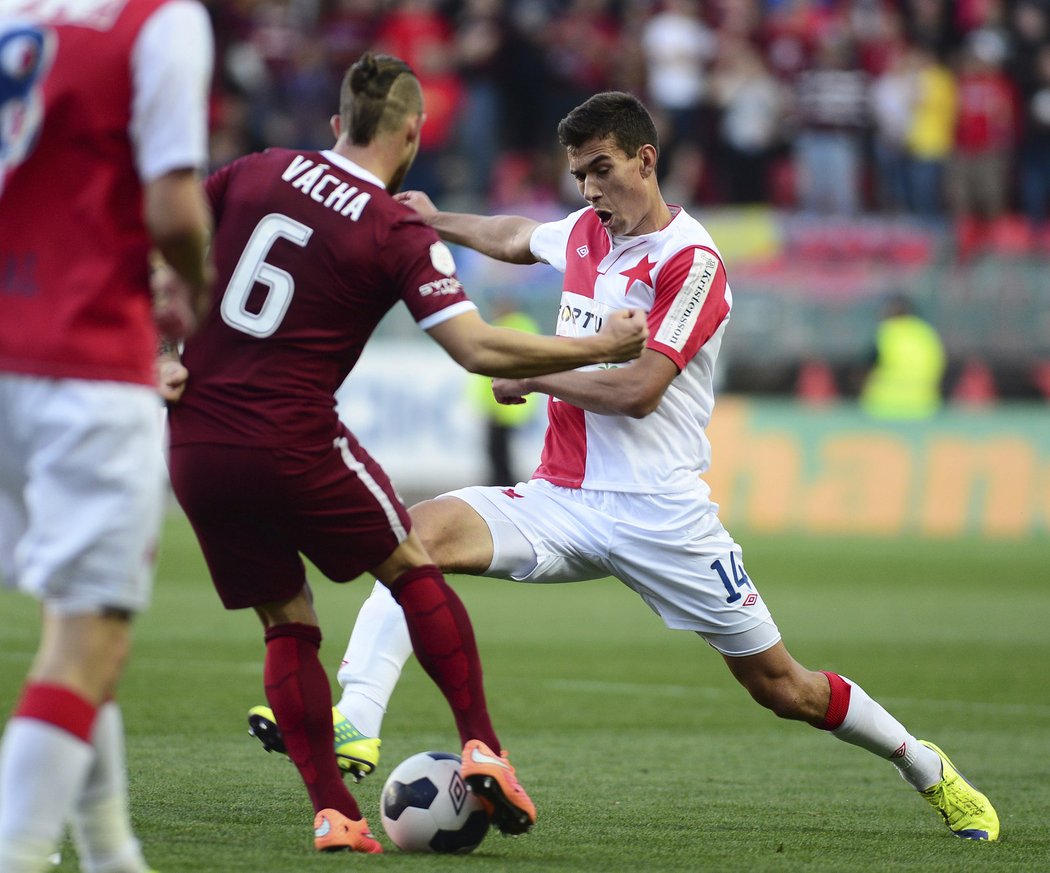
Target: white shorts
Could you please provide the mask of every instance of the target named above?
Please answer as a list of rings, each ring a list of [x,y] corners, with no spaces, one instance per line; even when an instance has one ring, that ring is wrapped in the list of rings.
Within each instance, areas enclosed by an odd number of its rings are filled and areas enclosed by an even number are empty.
[[[0,373],[0,576],[6,586],[17,587],[45,603],[50,610],[63,614],[90,613],[109,608],[138,612],[147,607],[150,598],[157,537],[162,517],[166,481],[158,394],[148,386],[114,382],[41,378]]]
[[[741,550],[718,520],[716,507],[699,487],[695,492],[667,494],[640,494],[563,488],[539,479],[508,488],[477,486],[456,490],[444,495],[459,498],[476,510],[488,524],[494,542],[494,558],[484,575],[536,583],[573,582],[614,576],[636,592],[670,628],[696,631],[717,650],[728,656],[744,656],[764,651],[780,640],[780,634],[757,588],[744,571]]]

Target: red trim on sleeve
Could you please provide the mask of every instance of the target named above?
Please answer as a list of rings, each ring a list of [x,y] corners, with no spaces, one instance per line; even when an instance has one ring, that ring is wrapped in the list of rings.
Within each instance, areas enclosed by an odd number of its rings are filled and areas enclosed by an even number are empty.
[[[14,713],[14,717],[34,719],[45,722],[66,731],[86,743],[91,744],[91,735],[97,711],[94,705],[70,689],[59,685],[38,682],[27,684]]]
[[[701,347],[712,337],[731,310],[726,298],[727,280],[724,265],[716,252],[704,246],[690,246],[672,255],[661,267],[656,279],[654,305],[649,314],[650,339],[647,346],[668,356],[681,371]],[[713,275],[703,269],[697,256],[698,251],[710,256],[717,262]],[[697,314],[691,310],[690,301],[695,297],[701,306]],[[661,328],[670,329],[670,336],[662,335]],[[675,330],[676,325],[681,325],[682,331],[680,337]]]

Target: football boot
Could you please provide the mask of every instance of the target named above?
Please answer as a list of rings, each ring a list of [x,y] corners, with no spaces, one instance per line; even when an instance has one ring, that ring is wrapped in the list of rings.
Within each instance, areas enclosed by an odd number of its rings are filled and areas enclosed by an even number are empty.
[[[939,782],[920,793],[940,813],[949,829],[959,838],[983,841],[995,841],[999,838],[1000,826],[998,817],[988,798],[966,780],[943,751],[933,743],[921,740],[922,744],[928,747],[940,757],[942,764],[942,776]]]
[[[463,749],[461,775],[473,793],[481,799],[489,809],[493,825],[506,835],[517,835],[527,832],[536,822],[536,811],[534,805],[516,778],[514,767],[510,763],[504,750],[498,756],[482,741],[474,739],[467,742]]]
[[[349,773],[356,783],[374,771],[379,761],[381,740],[377,737],[366,737],[333,705],[334,750],[338,765],[344,774]],[[272,709],[266,706],[258,705],[249,710],[249,734],[257,738],[268,752],[276,752],[287,755],[287,751]]]
[[[348,818],[338,811],[329,808],[317,812],[314,821],[314,843],[316,850],[325,852],[346,851],[365,853],[383,853],[382,847],[371,832],[366,819],[354,820]]]

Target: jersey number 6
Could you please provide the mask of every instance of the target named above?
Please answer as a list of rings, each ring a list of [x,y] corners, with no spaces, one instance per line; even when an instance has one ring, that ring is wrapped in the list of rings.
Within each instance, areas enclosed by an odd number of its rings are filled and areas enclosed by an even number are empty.
[[[265,259],[277,239],[285,239],[301,247],[305,246],[313,233],[313,229],[282,214],[271,213],[259,221],[243,251],[224,293],[220,310],[224,322],[232,328],[258,338],[267,338],[277,330],[290,305],[294,291],[294,277],[286,271],[267,263]],[[250,311],[247,306],[252,290],[257,283],[267,286],[266,296],[257,313]]]

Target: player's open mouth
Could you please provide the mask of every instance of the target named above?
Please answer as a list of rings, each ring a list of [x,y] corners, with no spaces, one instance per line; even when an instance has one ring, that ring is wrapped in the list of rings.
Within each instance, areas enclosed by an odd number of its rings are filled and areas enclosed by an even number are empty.
[[[612,219],[612,214],[610,211],[602,209],[596,209],[595,211],[600,222],[603,226],[607,226]]]

